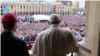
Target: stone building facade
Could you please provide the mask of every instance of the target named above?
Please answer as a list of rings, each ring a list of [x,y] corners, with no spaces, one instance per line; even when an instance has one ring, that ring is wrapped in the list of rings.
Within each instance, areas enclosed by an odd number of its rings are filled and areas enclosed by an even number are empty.
[[[64,4],[60,2],[55,2],[55,3],[46,3],[46,2],[23,2],[22,4],[21,2],[15,2],[15,3],[13,2],[11,3],[11,2],[1,2],[0,6],[1,5],[1,15],[3,15],[3,14],[10,12],[16,14],[17,16],[18,14],[24,14],[24,15],[34,15],[35,14],[36,15],[36,14],[48,14],[48,11],[49,11],[49,5],[50,5],[50,13],[51,11],[54,7],[55,6],[55,10],[57,10],[56,12],[58,13],[55,13],[55,14],[64,14],[64,15],[70,15],[72,12],[73,8],[72,8],[72,4],[69,2],[65,4]],[[63,7],[63,10],[62,10]],[[53,6],[53,7],[52,6]],[[63,12],[62,11],[63,11]],[[51,14],[51,13],[50,14]]]

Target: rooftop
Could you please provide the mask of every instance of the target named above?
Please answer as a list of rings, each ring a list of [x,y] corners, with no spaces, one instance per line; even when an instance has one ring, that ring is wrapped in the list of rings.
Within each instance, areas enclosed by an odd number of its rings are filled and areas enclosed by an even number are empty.
[[[1,4],[6,4],[4,3],[9,4],[46,4],[59,5],[67,5],[69,4],[65,4],[61,2],[9,2],[11,1],[7,2],[2,2],[1,0]]]

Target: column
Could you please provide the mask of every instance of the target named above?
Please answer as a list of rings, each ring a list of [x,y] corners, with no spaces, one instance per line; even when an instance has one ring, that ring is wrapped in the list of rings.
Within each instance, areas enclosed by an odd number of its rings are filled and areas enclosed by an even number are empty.
[[[99,32],[99,27],[100,13],[100,8],[99,4],[100,6],[100,1],[87,1],[87,5],[86,16],[85,31],[85,36],[82,42],[78,43],[79,44],[84,47],[85,47],[90,50],[92,51],[90,52],[92,52],[90,56],[97,56],[98,46]],[[82,54],[84,54],[83,52]],[[80,50],[80,52],[81,52],[81,51]],[[85,53],[85,55],[86,55],[86,54]]]

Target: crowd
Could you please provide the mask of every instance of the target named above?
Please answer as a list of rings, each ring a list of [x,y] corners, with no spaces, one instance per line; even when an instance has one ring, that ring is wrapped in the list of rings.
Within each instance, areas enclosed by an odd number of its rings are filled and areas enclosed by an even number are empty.
[[[79,19],[77,20],[75,20],[75,16],[60,15],[59,17],[55,14],[50,15],[50,17],[47,24],[47,22],[43,22],[37,21],[39,22],[34,22],[30,20],[27,17],[26,21],[23,22],[23,21],[21,18],[19,22],[15,21],[19,19],[16,19],[16,16],[12,13],[8,13],[4,15],[1,22],[2,22],[1,29],[2,33],[1,34],[1,40],[2,56],[30,56],[27,48],[28,48],[28,46],[30,47],[32,52],[37,55],[40,56],[65,56],[66,54],[76,52],[76,46],[77,48],[76,41],[81,41],[84,36],[84,27],[83,28],[78,27],[80,25],[84,26],[84,23],[83,18],[80,24],[79,20],[80,21],[81,20],[80,16],[76,17],[77,18]],[[76,25],[74,26],[78,25],[77,27],[77,28],[72,27],[72,28],[68,26],[72,25],[70,26]],[[33,47],[30,42],[32,41],[35,41]],[[30,44],[27,46],[26,47],[26,43],[24,42],[28,42]],[[68,20],[73,20],[71,21]],[[60,16],[60,20],[59,18]],[[73,23],[74,21],[74,25]],[[24,41],[22,41],[23,39]],[[28,20],[30,21],[27,21]]]
[[[30,21],[32,20],[28,20],[31,18],[26,18],[30,16],[29,15],[26,17],[27,16],[23,17],[22,18],[21,20],[19,15],[18,17],[17,15],[17,18],[20,18],[16,20],[18,20],[17,27],[17,29],[15,33],[13,34],[16,36],[17,36],[26,42],[31,41],[35,41],[36,37],[38,34],[39,33],[44,30],[49,28],[49,26],[47,22],[42,22],[38,21],[36,22],[32,22],[35,20]],[[85,21],[85,16],[73,15],[57,15],[59,16],[61,20],[60,27],[65,28],[64,24],[64,20],[68,25],[68,26],[72,31],[74,35],[76,35],[78,41],[82,40],[82,37],[84,37]],[[3,30],[2,25],[1,27],[1,33]]]

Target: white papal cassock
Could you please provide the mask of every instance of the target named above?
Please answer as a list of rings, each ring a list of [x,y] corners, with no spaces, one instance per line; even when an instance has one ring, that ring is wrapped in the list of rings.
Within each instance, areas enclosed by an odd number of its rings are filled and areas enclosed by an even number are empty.
[[[34,45],[33,45],[31,50],[32,50],[33,53],[38,55],[39,56],[64,56],[69,53],[72,52],[76,51],[76,42],[75,38],[74,38],[72,33],[65,30],[61,28],[57,25],[51,25],[50,28],[40,33],[39,34],[36,39]]]

